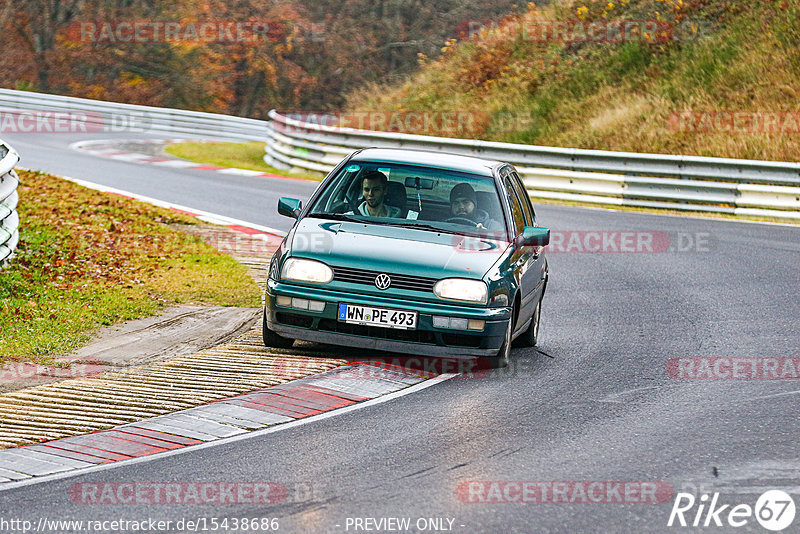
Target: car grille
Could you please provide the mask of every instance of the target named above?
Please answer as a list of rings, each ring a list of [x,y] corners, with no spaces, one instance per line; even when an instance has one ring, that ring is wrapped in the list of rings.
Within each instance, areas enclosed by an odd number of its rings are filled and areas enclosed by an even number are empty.
[[[437,279],[423,277],[410,275],[403,275],[391,273],[385,273],[391,277],[391,288],[406,290],[432,292]],[[381,271],[365,270],[351,268],[333,267],[335,281],[363,284],[374,285],[376,277],[380,274],[385,274]]]

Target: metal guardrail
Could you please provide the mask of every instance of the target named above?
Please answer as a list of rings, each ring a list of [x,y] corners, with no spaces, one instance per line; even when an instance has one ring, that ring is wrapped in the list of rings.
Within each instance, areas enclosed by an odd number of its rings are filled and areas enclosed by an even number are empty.
[[[12,256],[19,241],[19,217],[16,209],[19,199],[17,190],[19,179],[14,169],[19,161],[19,156],[11,147],[0,140],[0,270]]]
[[[0,89],[0,114],[33,114],[37,112],[63,113],[76,118],[69,123],[72,128],[77,127],[77,134],[83,130],[88,133],[101,132],[120,133],[118,132],[147,133],[211,134],[216,137],[247,140],[266,141],[266,121],[211,113],[126,104],[71,97],[5,89]],[[44,132],[52,123],[44,125]]]
[[[377,132],[304,123],[271,111],[269,121],[182,110],[125,104],[0,88],[0,113],[21,115],[48,112],[82,115],[79,121],[92,133],[147,132],[210,135],[216,138],[266,141],[264,161],[275,167],[327,173],[352,150],[365,147],[401,147],[464,154],[513,163],[519,170],[532,197],[589,203],[664,208],[685,211],[706,211],[736,214],[800,219],[800,163],[778,162],[573,149],[426,136],[389,132]]]
[[[268,140],[265,149],[264,161],[277,168],[322,172],[328,172],[348,153],[363,147],[407,148],[463,154],[512,163],[518,168],[531,197],[605,204],[800,219],[800,163],[617,152],[549,147],[360,130],[305,123],[282,115],[273,110],[269,115],[272,121],[267,127]]]

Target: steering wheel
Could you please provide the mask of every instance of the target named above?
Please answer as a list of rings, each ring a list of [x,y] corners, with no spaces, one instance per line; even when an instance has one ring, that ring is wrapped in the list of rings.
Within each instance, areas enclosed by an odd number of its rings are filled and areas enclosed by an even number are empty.
[[[477,223],[468,218],[464,217],[451,217],[453,218],[446,219],[445,222],[450,223],[464,224],[472,226],[477,226]]]
[[[344,213],[348,211],[355,211],[351,207],[349,202],[346,200],[341,200],[336,202],[330,207],[330,211],[334,213]]]
[[[359,195],[359,196],[355,198],[351,198],[347,197],[346,200],[347,204],[349,205],[350,209],[349,211],[356,213],[357,209],[361,203],[363,199],[363,197]]]

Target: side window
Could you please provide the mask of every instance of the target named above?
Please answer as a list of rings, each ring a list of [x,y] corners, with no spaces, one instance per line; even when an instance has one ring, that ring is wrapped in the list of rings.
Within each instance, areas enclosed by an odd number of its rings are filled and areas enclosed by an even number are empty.
[[[522,232],[525,225],[525,219],[524,214],[512,182],[511,176],[506,176],[504,183],[510,203],[512,216],[513,218],[515,230],[515,235],[518,235]]]
[[[511,174],[512,180],[520,200],[525,217],[527,227],[528,226],[536,226],[535,210],[534,211],[528,194],[521,180],[516,172]]]

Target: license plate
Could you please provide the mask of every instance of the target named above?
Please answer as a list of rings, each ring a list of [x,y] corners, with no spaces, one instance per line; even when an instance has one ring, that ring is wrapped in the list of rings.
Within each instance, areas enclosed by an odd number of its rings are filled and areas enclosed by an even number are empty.
[[[399,329],[415,329],[417,321],[417,312],[347,304],[339,303],[338,320],[346,323],[368,325],[380,326]]]

